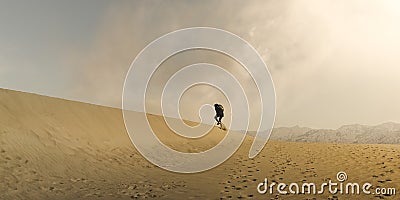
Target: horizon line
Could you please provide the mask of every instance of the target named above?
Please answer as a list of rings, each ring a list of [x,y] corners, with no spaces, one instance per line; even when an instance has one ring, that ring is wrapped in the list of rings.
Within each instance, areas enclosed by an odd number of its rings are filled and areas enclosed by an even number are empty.
[[[24,93],[29,94],[45,97],[51,98],[68,101],[87,104],[97,106],[113,109],[124,110],[120,107],[117,107],[109,105],[98,104],[93,102],[89,102],[81,100],[64,98],[50,95],[48,94],[43,94],[27,91],[23,91],[21,90],[8,88],[4,87],[0,87],[0,90],[8,90],[8,91]],[[343,124],[341,125],[337,128],[321,128],[306,126],[301,125],[283,126],[275,126],[271,129],[284,128],[291,128],[295,127],[304,128],[308,128],[314,130],[337,130],[344,126],[360,125],[363,126],[378,126],[384,124],[392,123],[396,124],[400,124],[400,122],[390,121],[384,121],[379,123],[373,124],[353,123]],[[194,121],[190,120],[177,118],[168,116],[166,116],[156,113],[151,113],[149,112],[145,114],[149,114],[154,115],[165,117],[176,119],[184,120],[192,122],[199,123],[199,122]],[[135,112],[139,112],[143,113],[144,112],[133,110],[126,110],[129,111]],[[256,130],[247,130],[247,132],[252,131],[258,131]],[[243,130],[231,130],[234,131],[245,131]],[[261,130],[263,131],[259,131],[257,132],[267,131],[269,130]]]

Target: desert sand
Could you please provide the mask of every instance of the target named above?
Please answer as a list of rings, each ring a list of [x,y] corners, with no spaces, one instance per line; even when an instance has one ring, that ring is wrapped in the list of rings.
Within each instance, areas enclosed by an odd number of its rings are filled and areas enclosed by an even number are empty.
[[[369,182],[375,187],[384,187],[400,189],[400,145],[392,144],[345,144],[269,141],[261,153],[253,159],[247,157],[252,137],[246,136],[245,142],[233,156],[221,165],[208,171],[194,174],[178,174],[161,169],[144,159],[132,145],[124,126],[121,110],[117,109],[15,91],[0,89],[0,199],[142,199],[146,198],[161,199],[331,199],[399,199],[399,194],[390,196],[378,195],[346,195],[325,193],[320,195],[292,194],[285,195],[271,194],[258,194],[257,187],[266,177],[270,181],[286,183],[294,183],[310,182],[321,183],[330,179],[336,181],[336,174],[340,171],[346,172],[350,182]],[[195,140],[174,137],[172,133],[165,125],[161,116],[148,115],[152,126],[156,129],[161,141],[173,148],[187,152],[196,152],[211,148],[224,137],[225,131],[215,128],[205,137]]]

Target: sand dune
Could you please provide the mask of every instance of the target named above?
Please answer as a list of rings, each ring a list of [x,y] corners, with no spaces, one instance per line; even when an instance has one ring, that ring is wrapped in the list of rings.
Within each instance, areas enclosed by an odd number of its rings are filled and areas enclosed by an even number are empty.
[[[266,178],[271,181],[288,183],[293,182],[299,183],[312,181],[319,183],[330,179],[335,180],[337,171],[346,171],[350,181],[370,182],[375,187],[393,187],[400,189],[400,145],[366,144],[331,144],[269,141],[260,155],[253,159],[247,157],[252,138],[248,136],[238,152],[223,164],[209,171],[193,174],[181,174],[169,172],[153,165],[144,159],[131,144],[123,123],[121,111],[117,109],[14,91],[0,89],[0,180],[0,199],[141,199],[145,198],[164,199],[292,199],[397,199],[394,195],[389,196],[379,195],[346,195],[325,193],[319,196],[302,194],[298,195],[259,194],[256,186]],[[167,145],[180,151],[195,152],[210,148],[221,140],[225,132],[215,127],[207,136],[197,140],[176,137],[165,125],[161,116],[149,115],[150,122],[155,128],[161,141]]]

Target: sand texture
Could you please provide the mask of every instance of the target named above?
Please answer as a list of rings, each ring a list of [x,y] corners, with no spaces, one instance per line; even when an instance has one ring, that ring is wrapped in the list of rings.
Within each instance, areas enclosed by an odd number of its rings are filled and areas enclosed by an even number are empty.
[[[256,186],[266,178],[271,181],[289,183],[294,182],[298,183],[309,182],[321,183],[330,179],[336,181],[336,172],[346,171],[349,182],[369,182],[375,187],[394,187],[400,190],[400,145],[392,144],[346,144],[269,141],[259,156],[251,160],[247,156],[253,137],[247,136],[241,148],[228,160],[221,165],[209,171],[193,174],[181,174],[169,172],[151,164],[141,156],[132,144],[125,130],[121,111],[117,109],[14,91],[0,89],[0,199],[142,199],[146,198],[161,199],[329,199],[398,199],[399,195],[394,196],[372,195],[346,195],[325,193],[321,195],[298,195],[258,194]],[[149,119],[161,141],[174,149],[186,152],[197,152],[211,148],[223,138],[226,132],[216,127],[205,137],[198,140],[192,140],[176,137],[166,126],[161,116],[149,115]]]

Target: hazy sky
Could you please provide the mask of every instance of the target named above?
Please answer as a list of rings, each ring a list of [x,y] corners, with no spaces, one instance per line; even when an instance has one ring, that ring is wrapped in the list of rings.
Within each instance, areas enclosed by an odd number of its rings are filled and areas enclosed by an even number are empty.
[[[276,126],[290,126],[297,125],[321,128],[336,128],[344,124],[360,123],[365,124],[375,124],[388,121],[400,121],[400,38],[400,2],[395,0],[389,1],[380,0],[306,1],[124,1],[102,1],[98,0],[78,1],[36,1],[0,0],[0,87],[117,107],[121,107],[121,96],[124,79],[130,64],[137,54],[151,41],[169,32],[182,28],[197,26],[208,26],[224,29],[236,34],[250,42],[262,56],[269,68],[276,87],[277,101],[277,109]],[[161,73],[161,78],[155,80],[154,89],[159,90],[157,81],[165,80],[165,75],[174,71],[178,65],[209,61],[220,64],[244,77],[237,65],[220,55],[200,51],[180,54],[162,66],[169,73]],[[189,91],[182,101],[187,118],[195,116],[200,105],[208,101],[204,93],[208,94],[211,102],[221,98],[219,92],[212,92],[212,87],[201,92]]]

